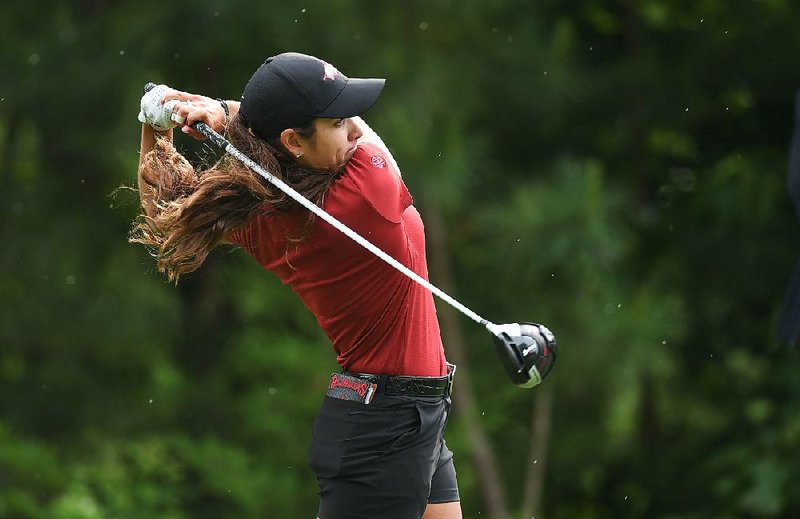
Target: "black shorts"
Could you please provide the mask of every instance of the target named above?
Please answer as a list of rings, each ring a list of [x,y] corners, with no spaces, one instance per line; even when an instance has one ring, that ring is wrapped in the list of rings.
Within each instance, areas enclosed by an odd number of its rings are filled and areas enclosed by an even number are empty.
[[[444,442],[443,434],[450,408],[450,397],[418,397],[378,396],[369,404],[326,396],[314,424],[310,452],[310,465],[318,479],[320,503],[318,517],[322,519],[421,519],[428,503],[445,503],[459,500],[453,455]]]

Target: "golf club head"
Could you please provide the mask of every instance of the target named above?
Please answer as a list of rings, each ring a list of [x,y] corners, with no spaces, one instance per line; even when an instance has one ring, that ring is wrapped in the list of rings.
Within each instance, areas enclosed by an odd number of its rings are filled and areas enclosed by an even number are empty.
[[[517,385],[524,388],[528,388],[536,386],[545,378],[552,368],[555,362],[557,346],[554,335],[545,326],[534,323],[510,323],[501,325],[494,325],[492,331],[497,352],[503,365],[512,381]]]

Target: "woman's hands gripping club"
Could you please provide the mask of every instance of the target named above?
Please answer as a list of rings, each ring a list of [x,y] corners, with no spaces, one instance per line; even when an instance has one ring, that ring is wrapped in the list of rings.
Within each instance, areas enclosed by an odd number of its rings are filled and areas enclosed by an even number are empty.
[[[173,89],[165,85],[155,85],[149,82],[145,87],[145,92],[141,100],[138,120],[162,132],[179,126],[181,131],[198,140],[205,140],[205,136],[192,127],[198,122],[203,122],[218,133],[224,133],[228,121],[234,114],[227,115],[220,101],[204,96],[189,93]],[[230,111],[238,111],[238,103],[229,103]]]

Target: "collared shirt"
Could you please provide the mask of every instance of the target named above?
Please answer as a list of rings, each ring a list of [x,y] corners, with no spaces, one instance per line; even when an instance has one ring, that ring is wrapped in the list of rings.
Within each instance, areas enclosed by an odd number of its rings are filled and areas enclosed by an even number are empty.
[[[286,237],[300,234],[308,213],[304,209],[276,215],[256,215],[243,227],[229,237],[250,252],[259,263],[293,289],[312,313],[332,343],[339,365],[346,371],[395,375],[440,376],[446,375],[446,363],[432,294],[412,280],[319,218],[315,218],[312,230],[301,243],[290,242]],[[370,142],[362,142],[342,173],[325,195],[323,209],[426,280],[428,276],[423,223],[391,157],[382,147]]]

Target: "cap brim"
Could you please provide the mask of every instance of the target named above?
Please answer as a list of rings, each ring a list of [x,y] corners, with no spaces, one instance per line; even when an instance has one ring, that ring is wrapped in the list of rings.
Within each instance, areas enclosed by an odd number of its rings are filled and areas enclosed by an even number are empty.
[[[385,79],[374,79],[350,78],[345,86],[339,94],[326,108],[316,115],[316,117],[329,118],[343,118],[354,117],[362,114],[368,110],[375,102],[383,89],[385,83]]]

